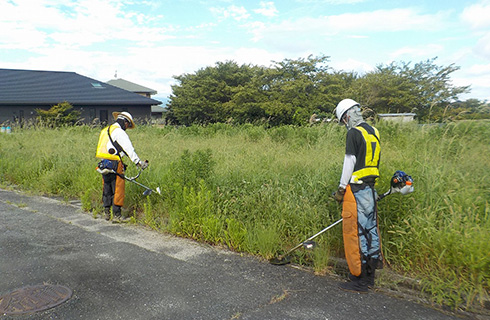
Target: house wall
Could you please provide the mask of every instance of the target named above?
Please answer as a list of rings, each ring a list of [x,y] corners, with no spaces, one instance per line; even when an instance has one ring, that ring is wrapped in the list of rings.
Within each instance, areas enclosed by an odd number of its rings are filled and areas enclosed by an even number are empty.
[[[111,122],[113,121],[112,112],[119,111],[127,111],[132,115],[136,123],[142,123],[149,120],[151,117],[151,106],[129,106],[121,107],[108,105],[110,106],[74,106],[74,109],[81,111],[81,115],[82,123],[90,124],[94,122],[95,120],[100,121],[101,116],[106,117],[106,121]],[[40,108],[41,109],[47,110],[52,106],[0,106],[0,125],[14,125],[25,121],[34,120],[37,116],[36,109]]]
[[[379,117],[383,120],[387,121],[398,122],[402,123],[409,122],[414,120],[414,116],[382,116],[384,117]]]
[[[401,123],[414,121],[414,119],[416,115],[415,113],[387,113],[385,114],[378,114],[379,119],[381,120],[395,122],[399,122]]]
[[[29,119],[35,117],[37,114],[35,110],[36,108],[32,106],[22,106],[18,107],[14,106],[0,106],[0,125],[11,125],[20,121],[23,119]]]
[[[147,121],[151,118],[151,106],[127,106],[123,107],[111,106],[87,106],[79,108],[78,110],[81,110],[81,118],[84,118],[83,123],[93,123],[94,121],[111,122],[114,120],[112,114],[114,112],[119,112],[126,111],[130,113],[133,117],[136,123],[143,123]]]

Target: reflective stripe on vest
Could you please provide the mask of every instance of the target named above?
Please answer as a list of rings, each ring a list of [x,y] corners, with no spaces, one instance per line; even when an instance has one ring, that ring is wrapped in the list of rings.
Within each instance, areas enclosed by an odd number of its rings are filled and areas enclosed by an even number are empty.
[[[101,132],[99,136],[99,140],[98,142],[96,154],[96,158],[112,160],[120,160],[116,153],[117,153],[116,150],[112,155],[107,149],[107,147],[110,143],[108,131],[108,127],[105,127]],[[118,126],[112,125],[111,125],[109,130],[111,134],[117,127]],[[115,150],[115,146],[114,149]]]
[[[359,181],[366,177],[370,176],[379,177],[379,172],[380,148],[380,143],[378,139],[379,133],[377,129],[373,127],[375,134],[369,134],[363,127],[359,126],[354,128],[361,132],[361,133],[365,142],[366,150],[366,155],[364,161],[364,167],[354,172],[353,171],[352,179],[354,183]]]

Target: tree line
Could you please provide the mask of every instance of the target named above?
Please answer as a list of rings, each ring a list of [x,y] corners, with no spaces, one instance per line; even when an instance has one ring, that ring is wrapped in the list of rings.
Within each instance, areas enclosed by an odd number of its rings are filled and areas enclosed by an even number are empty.
[[[415,112],[420,120],[440,121],[448,117],[456,118],[460,117],[473,118],[490,117],[490,111],[487,103],[473,98],[464,102],[458,100],[459,95],[470,92],[469,86],[454,86],[451,80],[451,74],[460,68],[452,64],[443,67],[436,64],[437,57],[416,63],[394,62],[387,65],[380,64],[372,71],[362,75],[355,72],[337,71],[328,65],[330,56],[310,56],[306,58],[291,59],[275,62],[269,67],[246,64],[240,65],[234,61],[218,62],[213,66],[209,66],[192,73],[174,76],[177,82],[172,88],[165,116],[169,123],[180,125],[202,124],[222,122],[243,123],[265,122],[271,126],[289,124],[299,125],[306,124],[313,114],[321,118],[330,118],[337,103],[344,98],[351,98],[359,102],[366,109],[378,113],[398,113]]]

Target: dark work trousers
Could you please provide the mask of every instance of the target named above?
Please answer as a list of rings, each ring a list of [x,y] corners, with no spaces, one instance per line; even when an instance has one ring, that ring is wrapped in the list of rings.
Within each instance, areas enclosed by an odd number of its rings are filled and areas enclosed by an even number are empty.
[[[121,216],[121,208],[124,202],[125,186],[125,180],[114,173],[110,173],[103,176],[103,193],[102,198],[104,209],[108,212],[112,205],[112,212],[114,216]],[[123,167],[121,162],[119,160],[119,163],[117,171],[121,174],[124,172]]]

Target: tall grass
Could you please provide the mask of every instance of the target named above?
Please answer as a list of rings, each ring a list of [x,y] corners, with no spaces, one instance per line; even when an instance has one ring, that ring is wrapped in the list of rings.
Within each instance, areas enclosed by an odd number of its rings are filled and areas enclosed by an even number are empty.
[[[217,124],[208,126],[154,128],[142,125],[128,132],[140,157],[150,160],[150,166],[139,178],[140,182],[153,188],[160,187],[163,194],[143,197],[141,188],[127,182],[126,206],[137,221],[157,229],[269,258],[290,248],[340,218],[340,207],[329,196],[337,187],[342,167],[346,129],[335,125],[304,127],[286,126],[275,128],[248,125],[236,126]],[[393,270],[416,277],[421,281],[423,290],[431,294],[435,303],[468,309],[481,304],[488,298],[490,285],[490,199],[488,155],[490,151],[490,122],[469,122],[437,126],[378,124],[382,140],[382,164],[378,192],[385,192],[389,187],[389,179],[395,170],[402,169],[415,179],[415,192],[405,197],[398,194],[385,198],[379,205],[380,226],[382,234],[384,257]],[[54,129],[30,128],[0,135],[0,178],[3,185],[13,184],[27,190],[71,198],[82,198],[83,209],[93,211],[94,215],[101,211],[101,178],[96,172],[95,148],[100,128],[82,127]],[[297,250],[294,256],[297,262],[312,265],[318,273],[327,271],[328,256],[343,256],[341,229],[337,228],[318,238],[319,248],[313,254]],[[136,173],[131,165],[128,174]]]

